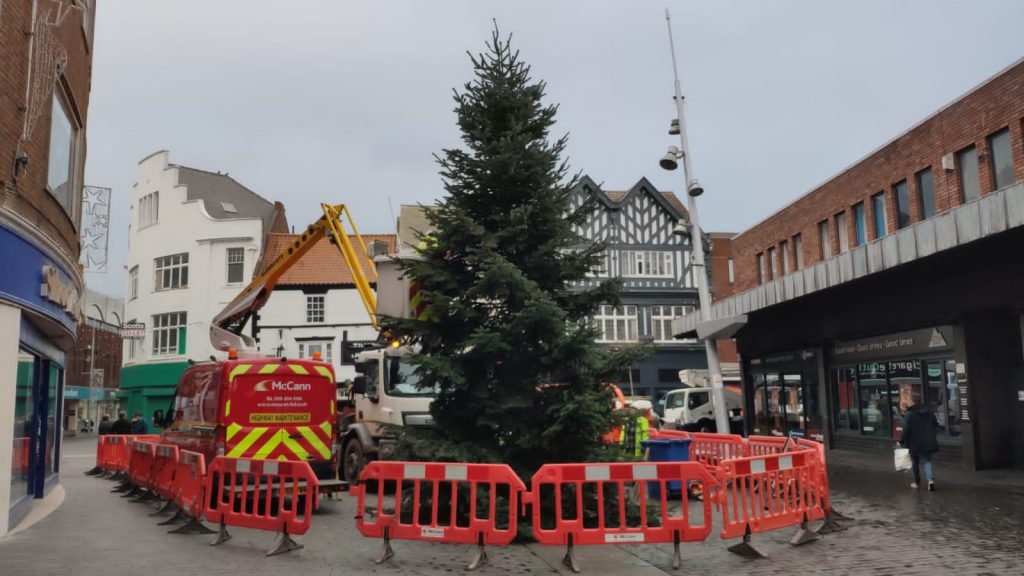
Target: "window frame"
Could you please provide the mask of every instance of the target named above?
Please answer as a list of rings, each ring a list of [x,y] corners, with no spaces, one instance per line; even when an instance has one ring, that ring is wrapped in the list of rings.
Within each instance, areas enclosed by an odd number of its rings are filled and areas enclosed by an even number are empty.
[[[245,269],[245,247],[229,247],[225,249],[226,279],[226,285],[238,285],[244,283]],[[233,281],[231,277],[232,266],[239,266],[238,274],[239,278]],[[236,262],[232,262],[232,253],[240,255],[241,259]]]
[[[621,272],[623,278],[675,278],[673,252],[661,250],[622,250],[620,261],[622,267]],[[654,272],[650,273],[653,268]]]
[[[847,222],[846,211],[838,212],[834,217],[836,231],[837,235],[839,254],[842,254],[850,250],[848,223]]]
[[[776,280],[779,276],[778,271],[777,252],[776,247],[772,246],[767,249],[768,268],[770,275],[770,280]]]
[[[909,182],[905,179],[893,184],[892,191],[896,228],[898,230],[905,228],[913,222],[912,218],[910,202]]]
[[[151,331],[151,356],[171,356],[182,355],[186,353],[187,321],[187,311],[178,311],[151,315],[152,324]],[[171,351],[170,345],[173,339],[175,348]],[[161,333],[166,333],[166,339],[160,337]]]
[[[858,202],[852,206],[853,218],[855,231],[854,240],[855,242],[854,247],[860,246],[867,243],[867,236],[866,217],[864,208],[864,202]]]
[[[937,211],[935,200],[934,174],[932,170],[931,165],[915,173],[915,184],[917,188],[917,193],[918,205],[920,213],[920,219],[923,220],[933,217]],[[923,175],[927,174],[928,178],[927,198],[929,202],[926,203],[925,191]],[[926,208],[930,207],[930,211]]]
[[[731,285],[735,283],[735,270],[734,261],[732,257],[727,258],[727,263],[728,283]]]
[[[129,271],[129,300],[135,300],[138,296],[138,292],[139,284],[138,280],[139,266],[135,265]]]
[[[47,171],[45,188],[77,228],[80,224],[78,218],[81,203],[80,186],[78,179],[79,154],[81,150],[80,137],[82,130],[72,109],[68,98],[63,89],[61,80],[59,77],[54,83],[54,87],[51,102],[50,131],[47,143]],[[58,194],[59,186],[54,187],[51,181],[51,174],[54,144],[54,120],[58,109],[62,112],[70,132],[68,139],[68,152],[67,179],[65,183],[67,188],[67,198],[65,203]]]
[[[782,240],[779,245],[779,252],[781,255],[781,267],[783,276],[788,274],[791,272],[788,240]]]
[[[792,236],[796,270],[801,270],[804,266],[804,262],[802,250],[802,235],[799,233]]]
[[[686,340],[678,340],[673,337],[671,327],[671,323],[674,318],[685,316],[693,312],[697,308],[689,305],[677,305],[657,304],[650,307],[651,321],[651,335],[655,343],[678,343],[688,341]]]
[[[326,296],[323,294],[306,294],[306,324],[321,324],[325,323],[326,317]],[[319,302],[319,306],[315,305]],[[317,320],[317,315],[320,318]]]
[[[299,343],[299,359],[313,359],[315,352],[312,347],[318,347],[321,354],[320,360],[329,363],[333,363],[333,339],[320,339],[316,340],[305,340]]]
[[[766,274],[766,270],[765,255],[762,251],[756,255],[756,263],[758,284],[762,286],[765,282]]]
[[[965,204],[981,197],[980,172],[980,168],[977,147],[973,144],[956,152],[955,157],[958,176],[959,196],[962,203]],[[974,189],[976,193],[968,199],[967,192],[968,175],[965,170],[964,160],[968,157],[969,153],[973,161],[973,175]]]
[[[161,292],[188,288],[189,252],[183,252],[154,258],[154,292]],[[175,272],[177,272],[178,285],[174,285]],[[168,286],[163,282],[164,276],[168,279]]]
[[[829,228],[829,220],[825,219],[818,223],[819,241],[819,249],[820,257],[822,261],[826,260],[832,257],[832,245]]]
[[[637,342],[639,338],[638,306],[630,304],[624,304],[617,307],[607,304],[601,304],[593,317],[593,324],[598,330],[597,342],[606,343]],[[621,320],[624,333],[624,338],[619,338],[619,324]],[[612,338],[607,338],[606,326],[611,326]]]
[[[1013,160],[1013,156],[1012,143],[1008,126],[987,136],[986,141],[989,153],[987,162],[994,191],[1012,185],[1015,180],[1015,168]],[[1008,154],[1009,181],[1004,183],[1000,184],[999,179],[999,173],[996,163],[997,148],[994,144],[996,138],[1005,136],[1006,149],[1005,150]]]
[[[884,191],[872,195],[870,198],[872,209],[872,215],[874,226],[874,239],[878,239],[882,238],[888,234],[887,217],[887,211]]]

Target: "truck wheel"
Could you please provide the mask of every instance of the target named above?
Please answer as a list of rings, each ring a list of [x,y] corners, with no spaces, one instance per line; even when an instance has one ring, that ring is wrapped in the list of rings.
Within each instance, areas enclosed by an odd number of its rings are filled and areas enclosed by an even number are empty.
[[[350,485],[357,485],[360,473],[366,462],[362,446],[358,438],[351,438],[345,445],[342,460],[342,479]]]
[[[702,419],[697,423],[696,430],[697,432],[708,433],[712,433],[716,431],[716,426],[714,422],[710,420],[706,419]]]

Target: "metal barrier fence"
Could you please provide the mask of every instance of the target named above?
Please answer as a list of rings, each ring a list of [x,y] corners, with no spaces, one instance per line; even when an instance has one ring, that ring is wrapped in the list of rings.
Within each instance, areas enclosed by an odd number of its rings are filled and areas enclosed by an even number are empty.
[[[484,545],[508,545],[517,534],[517,516],[525,486],[508,465],[386,462],[375,461],[368,464],[360,474],[360,485],[349,489],[358,499],[356,521],[357,528],[364,536],[384,539],[383,550],[376,563],[381,563],[394,555],[389,540],[398,539],[477,544],[477,553],[467,568],[474,569],[488,561]]]
[[[669,507],[667,482],[698,483],[710,493],[716,481],[704,466],[696,462],[671,463],[555,464],[544,465],[532,478],[532,490],[528,497],[533,507],[532,517],[533,535],[541,545],[566,545],[566,554],[562,562],[576,573],[580,571],[574,556],[574,545],[585,545],[629,543],[674,543],[673,567],[678,567],[681,561],[679,543],[683,541],[703,541],[711,531],[711,508],[702,504],[695,514],[688,500],[684,498],[678,511]],[[657,485],[659,497],[650,498],[649,484]]]
[[[279,544],[266,555],[274,555],[303,548],[291,538],[291,534],[303,534],[310,528],[312,511],[319,507],[318,492],[319,482],[308,462],[237,459],[219,456],[208,466],[205,487],[207,501],[204,513],[206,519],[219,525],[219,535],[212,545],[219,544],[230,539],[226,525],[279,532]]]

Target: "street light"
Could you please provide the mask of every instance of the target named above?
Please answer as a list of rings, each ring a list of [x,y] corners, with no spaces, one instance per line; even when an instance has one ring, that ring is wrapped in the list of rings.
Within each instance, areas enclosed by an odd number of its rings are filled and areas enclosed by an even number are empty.
[[[683,178],[688,197],[689,222],[690,226],[689,234],[698,289],[700,321],[704,322],[710,320],[710,297],[707,281],[703,243],[703,236],[699,223],[696,199],[705,191],[695,178],[691,179],[692,171],[685,127],[683,104],[669,12],[666,8],[666,18],[672,58],[674,78],[674,94],[677,116],[670,125],[669,134],[673,135],[678,134],[680,138],[680,147],[670,146],[666,155],[658,162],[662,168],[671,171],[677,168],[679,158],[683,161]],[[712,396],[717,432],[728,433],[730,429],[725,402],[723,383],[716,342],[713,338],[704,338],[705,347],[712,384]],[[678,226],[672,231],[677,234],[686,235],[686,226]]]

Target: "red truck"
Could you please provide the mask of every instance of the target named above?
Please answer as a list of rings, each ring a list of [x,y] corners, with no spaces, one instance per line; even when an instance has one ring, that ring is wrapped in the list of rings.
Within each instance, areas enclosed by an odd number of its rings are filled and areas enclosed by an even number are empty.
[[[170,413],[165,416],[165,428],[162,441],[204,454],[208,463],[217,455],[240,458],[308,461],[318,477],[324,480],[335,480],[337,460],[332,452],[335,415],[336,384],[332,366],[325,362],[276,358],[248,358],[195,364],[187,369],[179,382]]]

